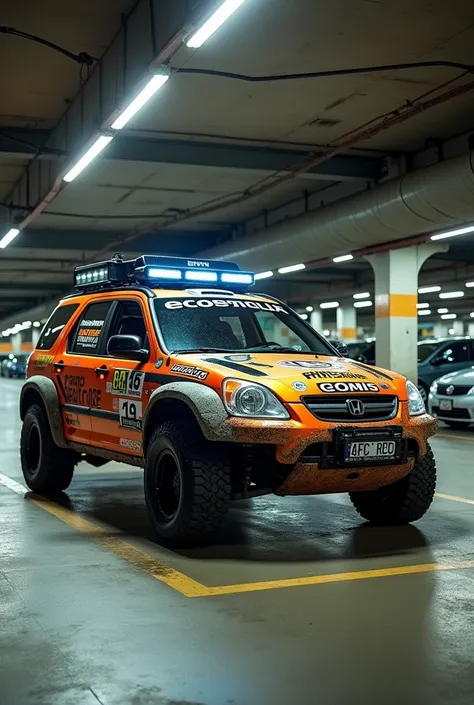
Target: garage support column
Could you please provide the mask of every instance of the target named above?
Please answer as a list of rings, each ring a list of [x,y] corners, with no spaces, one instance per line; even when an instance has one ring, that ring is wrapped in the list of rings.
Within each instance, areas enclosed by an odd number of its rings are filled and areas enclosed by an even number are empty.
[[[375,284],[375,309],[376,365],[399,373],[417,383],[417,352],[418,330],[417,304],[418,274],[424,262],[436,252],[444,252],[449,248],[445,245],[425,244],[416,246],[391,250],[366,257],[374,270]]]
[[[338,307],[336,314],[337,314],[337,327],[339,339],[347,343],[355,342],[357,338],[356,321],[356,310],[353,305]]]
[[[33,328],[32,331],[32,342],[33,348],[35,348],[40,336],[41,330],[41,328]]]
[[[321,334],[323,334],[323,327],[322,312],[319,308],[312,311],[310,315],[310,324],[315,330]]]
[[[11,338],[12,349],[12,353],[17,354],[21,353],[22,336],[20,331],[19,333],[14,334]]]

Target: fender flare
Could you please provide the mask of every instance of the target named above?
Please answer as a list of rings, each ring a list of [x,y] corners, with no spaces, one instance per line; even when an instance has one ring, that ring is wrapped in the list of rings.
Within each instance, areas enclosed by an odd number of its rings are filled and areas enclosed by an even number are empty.
[[[23,386],[20,395],[20,416],[23,422],[28,408],[27,399],[28,395],[33,391],[39,394],[43,403],[47,416],[52,435],[55,443],[60,447],[67,448],[68,446],[64,436],[63,423],[58,393],[55,385],[53,381],[47,377],[36,375],[29,378]]]
[[[212,388],[193,382],[179,381],[167,384],[157,389],[151,394],[143,420],[143,435],[145,439],[148,435],[148,426],[152,411],[157,405],[168,399],[173,399],[185,403],[192,412],[198,423],[204,436],[207,440],[225,442],[233,440],[233,428],[227,423],[228,415],[220,397]]]

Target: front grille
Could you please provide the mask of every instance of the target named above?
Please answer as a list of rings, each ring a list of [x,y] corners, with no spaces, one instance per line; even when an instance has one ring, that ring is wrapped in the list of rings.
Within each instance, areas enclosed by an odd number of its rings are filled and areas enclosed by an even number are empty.
[[[461,408],[457,408],[450,410],[440,410],[440,408],[434,405],[432,408],[433,413],[437,416],[439,416],[442,418],[465,419],[470,419],[471,417],[468,409]]]
[[[472,387],[474,385],[459,385],[459,386],[448,384],[438,384],[437,395],[456,396],[466,395]],[[454,388],[452,392],[448,395],[447,390],[450,386]]]
[[[398,407],[398,400],[396,396],[380,395],[365,395],[358,396],[336,395],[327,395],[323,395],[302,397],[302,400],[317,419],[324,421],[333,422],[348,422],[353,423],[372,421],[381,421],[391,419],[396,415]],[[360,401],[364,404],[364,414],[355,416],[351,414],[346,403],[350,399],[356,399]]]

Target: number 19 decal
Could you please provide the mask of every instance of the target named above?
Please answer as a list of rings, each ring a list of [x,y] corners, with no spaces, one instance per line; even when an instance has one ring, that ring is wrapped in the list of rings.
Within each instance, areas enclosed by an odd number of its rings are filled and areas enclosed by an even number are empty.
[[[140,431],[142,427],[142,402],[122,399],[120,401],[119,408],[120,426],[129,428]]]

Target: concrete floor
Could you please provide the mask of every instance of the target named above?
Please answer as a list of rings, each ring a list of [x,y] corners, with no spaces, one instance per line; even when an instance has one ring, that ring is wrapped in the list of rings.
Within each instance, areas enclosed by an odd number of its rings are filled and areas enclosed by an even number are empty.
[[[280,499],[271,497],[235,505],[218,543],[208,549],[174,553],[154,544],[144,509],[141,472],[114,463],[98,470],[85,465],[79,469],[64,502],[66,508],[37,504],[0,483],[0,705],[289,705],[465,705],[474,703],[474,567],[474,546],[474,475],[472,458],[474,431],[452,433],[445,428],[433,442],[439,469],[439,493],[472,502],[437,497],[429,514],[415,526],[383,530],[362,525],[344,496]],[[18,447],[20,426],[17,411],[20,382],[0,379],[0,473],[21,483]],[[189,598],[167,584],[175,574],[189,576],[191,586],[236,586],[231,591]],[[315,579],[317,583],[282,588],[283,579]],[[415,566],[435,563],[444,569],[414,573]],[[387,575],[387,568],[407,566],[408,575]],[[344,573],[350,575],[326,584],[321,576]],[[349,579],[357,570],[364,579]]]

